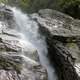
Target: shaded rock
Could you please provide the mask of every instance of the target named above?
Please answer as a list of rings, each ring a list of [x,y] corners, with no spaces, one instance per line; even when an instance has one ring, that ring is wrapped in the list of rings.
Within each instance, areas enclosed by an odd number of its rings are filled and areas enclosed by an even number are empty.
[[[12,56],[4,54],[2,54],[4,55],[0,54],[0,70],[4,69],[5,70],[16,70],[16,72],[20,73],[21,68],[22,66],[21,67],[22,63],[22,58],[19,56],[14,55],[16,56]]]
[[[76,56],[74,55],[78,54],[77,52],[79,50],[78,48],[78,50],[76,48],[75,50],[77,50],[77,51],[75,51],[73,54],[73,50],[68,47],[67,44],[73,43],[77,45],[76,47],[80,48],[79,47],[77,44],[78,40],[79,42],[80,32],[80,28],[79,26],[80,22],[79,20],[75,20],[71,17],[69,16],[54,10],[48,9],[45,9],[41,10],[37,13],[32,14],[31,17],[33,19],[38,23],[39,27],[39,32],[46,37],[46,41],[48,46],[48,56],[53,66],[55,67],[58,77],[59,80],[80,80],[80,77],[77,75],[80,73],[77,74],[75,67],[74,67],[77,62],[76,63],[76,59],[80,59]],[[80,70],[79,68],[78,70]]]
[[[74,67],[75,62],[76,58],[71,55],[71,51],[67,50],[69,49],[67,48],[62,44],[61,43],[60,41],[58,44],[57,40],[55,43],[54,41],[56,40],[48,42],[50,40],[47,40],[47,43],[49,47],[48,50],[49,50],[49,54],[48,55],[51,61],[52,64],[53,62],[53,65],[58,73],[57,74],[59,78],[59,80],[79,80],[80,78],[76,72],[75,68]]]

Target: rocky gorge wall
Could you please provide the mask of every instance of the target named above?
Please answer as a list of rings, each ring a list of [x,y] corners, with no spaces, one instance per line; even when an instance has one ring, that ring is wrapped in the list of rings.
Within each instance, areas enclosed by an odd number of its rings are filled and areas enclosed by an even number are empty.
[[[58,75],[58,79],[61,80],[80,80],[79,73],[80,68],[79,67],[80,50],[79,45],[80,29],[80,21],[78,20],[76,20],[69,16],[54,10],[48,9],[44,9],[42,10],[41,10],[37,13],[35,13],[31,15],[34,20],[37,21],[40,27],[40,33],[46,36],[46,40],[48,47],[48,56],[50,60],[52,65],[54,66],[52,67],[55,67],[57,75]]]
[[[79,43],[80,37],[80,30],[79,26],[80,22],[79,20],[76,20],[69,16],[54,10],[48,9],[45,9],[41,10],[37,13],[36,13],[29,15],[30,19],[34,21],[38,24],[39,28],[38,30],[40,34],[44,35],[46,38],[47,47],[48,51],[48,55],[47,55],[51,63],[51,64],[55,69],[55,74],[57,74],[58,78],[58,80],[80,80],[79,73],[79,67],[80,59],[79,61],[80,49]],[[32,48],[32,46],[28,45],[27,47],[24,39],[22,41],[21,36],[22,34],[15,30],[16,23],[13,17],[13,13],[11,9],[4,6],[0,7],[0,80],[46,80],[48,79],[47,70],[46,72],[46,67],[44,67],[41,65],[39,56],[36,48]],[[20,54],[26,54],[26,56],[22,55]],[[39,38],[41,39],[42,38],[38,37]],[[34,27],[33,30],[35,27],[34,25]],[[31,47],[28,47],[29,46]]]

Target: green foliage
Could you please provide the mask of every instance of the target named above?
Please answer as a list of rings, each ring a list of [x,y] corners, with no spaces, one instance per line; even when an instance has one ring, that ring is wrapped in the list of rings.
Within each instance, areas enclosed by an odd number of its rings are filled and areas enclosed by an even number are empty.
[[[41,9],[50,8],[52,8],[53,9],[55,1],[58,1],[56,0],[19,0],[19,7],[21,7],[24,11],[31,12],[36,12]]]
[[[77,45],[74,43],[67,43],[66,47],[67,46],[69,48],[77,49],[76,48]]]
[[[79,5],[80,4],[80,0],[61,0],[60,2],[60,6],[64,7],[62,8],[69,6],[70,5],[74,5],[72,4],[77,5],[75,4]]]
[[[56,7],[56,2],[59,0],[8,0],[8,4],[12,5],[13,3],[16,7],[16,4],[18,6],[23,10],[29,12],[36,12],[41,9],[49,8],[54,9],[55,5]]]
[[[79,18],[80,20],[80,0],[0,0],[0,4],[1,2],[6,3],[7,3],[11,5],[20,7],[23,11],[31,13],[32,12],[37,12],[38,10],[47,8],[52,9],[56,9],[70,15],[75,18]]]
[[[30,0],[20,0],[19,4],[19,8],[20,7],[25,11],[30,11],[28,10],[32,7],[30,7],[32,3],[32,1]]]
[[[80,20],[80,0],[61,0],[60,5],[59,5],[62,9],[63,12],[70,15],[71,16],[75,18],[79,18]]]
[[[48,8],[52,9],[56,9],[70,15],[75,18],[80,18],[80,0],[19,0],[19,7],[23,8],[21,9],[28,12],[37,12],[38,10]]]
[[[5,4],[9,1],[7,0],[0,0],[0,3],[3,3]]]

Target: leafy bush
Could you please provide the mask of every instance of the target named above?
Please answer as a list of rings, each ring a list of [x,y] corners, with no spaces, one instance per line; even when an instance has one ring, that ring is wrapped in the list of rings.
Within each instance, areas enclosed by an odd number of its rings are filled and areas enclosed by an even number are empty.
[[[28,11],[29,12],[36,12],[41,9],[48,8],[53,8],[54,4],[53,6],[54,0],[20,0],[20,7],[23,9]]]
[[[9,1],[7,0],[0,0],[0,3],[5,3],[5,4]]]
[[[70,15],[71,16],[75,18],[79,18],[80,20],[80,0],[63,0],[61,1],[59,6],[62,8],[62,12],[63,12]]]
[[[33,12],[37,12],[38,10],[47,8],[54,9],[58,10],[70,15],[75,18],[79,18],[80,20],[80,0],[0,0],[0,2],[6,3],[11,5],[20,7],[22,10],[30,13]]]

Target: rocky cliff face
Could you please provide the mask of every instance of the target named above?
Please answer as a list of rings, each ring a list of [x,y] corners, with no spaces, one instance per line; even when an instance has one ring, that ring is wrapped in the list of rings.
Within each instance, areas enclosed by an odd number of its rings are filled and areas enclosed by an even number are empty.
[[[46,36],[46,40],[48,47],[48,55],[52,65],[55,67],[59,80],[80,80],[79,74],[80,76],[79,71],[80,69],[79,68],[80,58],[79,60],[80,56],[80,49],[79,45],[80,41],[79,43],[80,35],[80,22],[79,20],[75,20],[71,17],[69,16],[54,10],[48,9],[44,9],[42,10],[41,10],[37,13],[35,13],[31,15],[34,20],[39,24],[40,30],[39,28],[40,33]]]
[[[79,29],[80,22],[79,20],[75,20],[71,17],[69,16],[54,10],[47,9],[41,10],[37,13],[33,13],[35,14],[30,15],[30,19],[36,21],[39,27],[39,33],[45,36],[46,37],[46,41],[48,50],[48,57],[52,65],[53,66],[55,67],[57,75],[59,80],[80,80],[79,74],[80,56],[80,41],[79,43],[80,37],[80,27]],[[47,74],[47,72],[45,68],[41,65],[39,57],[37,50],[37,49],[30,47],[26,46],[26,45],[25,41],[21,40],[20,35],[21,37],[21,33],[15,29],[15,25],[16,25],[15,21],[13,17],[13,13],[10,8],[8,8],[4,6],[0,6],[0,80],[46,80],[48,79]],[[25,54],[27,56],[25,56],[21,54]]]
[[[8,8],[4,6],[0,6],[0,80],[47,80],[47,73],[45,68],[40,65],[39,57],[36,49],[32,48],[29,48],[27,47],[25,42],[20,39],[20,36],[21,34],[13,28],[15,28],[15,22],[13,18],[13,14],[11,10]],[[26,54],[26,58],[24,55],[22,55],[23,53]]]

